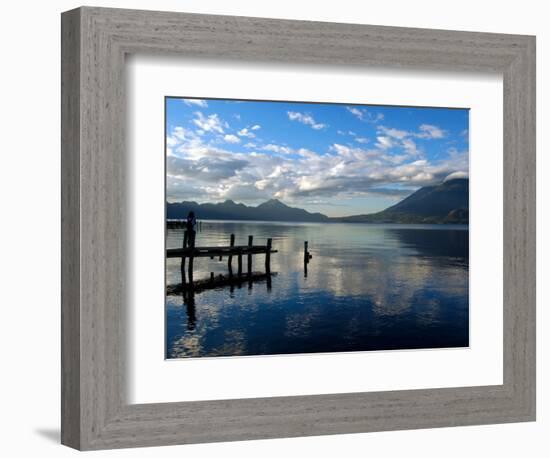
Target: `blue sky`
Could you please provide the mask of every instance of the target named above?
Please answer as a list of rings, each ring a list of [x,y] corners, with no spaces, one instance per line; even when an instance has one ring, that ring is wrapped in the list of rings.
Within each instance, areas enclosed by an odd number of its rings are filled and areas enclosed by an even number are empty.
[[[469,110],[463,109],[375,106],[361,105],[196,99],[166,97],[166,128],[167,200],[172,201],[193,200],[199,202],[219,202],[229,199],[249,205],[256,205],[274,197],[289,205],[333,216],[373,213],[392,205],[422,186],[439,183],[450,177],[468,176],[468,142]]]

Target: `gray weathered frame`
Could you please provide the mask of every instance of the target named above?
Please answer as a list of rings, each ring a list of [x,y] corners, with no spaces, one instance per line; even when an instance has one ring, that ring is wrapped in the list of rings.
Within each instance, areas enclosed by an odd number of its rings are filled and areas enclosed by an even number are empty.
[[[62,14],[62,443],[81,450],[345,433],[525,421],[535,420],[535,37],[526,36],[281,20],[83,7]],[[126,175],[124,59],[128,53],[154,53],[278,62],[385,66],[456,71],[461,70],[503,73],[504,82],[504,385],[452,388],[136,405],[126,403],[124,355],[125,341],[125,179]]]

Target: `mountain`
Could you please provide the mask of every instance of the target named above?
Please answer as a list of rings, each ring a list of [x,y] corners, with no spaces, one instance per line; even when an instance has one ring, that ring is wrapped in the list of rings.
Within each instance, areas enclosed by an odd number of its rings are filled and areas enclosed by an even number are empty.
[[[193,202],[167,203],[167,219],[181,219],[186,218],[189,212],[193,211],[198,219],[252,220],[273,221],[302,222],[327,222],[331,220],[326,216],[320,213],[311,213],[305,210],[288,206],[276,199],[271,199],[255,207],[247,206],[243,204],[238,204],[231,200],[227,200],[223,202],[214,204],[209,203],[201,204]]]
[[[468,224],[469,194],[469,180],[461,178],[446,181],[438,185],[422,187],[400,202],[378,213],[337,218],[339,221],[346,222],[397,223],[451,223]]]
[[[303,209],[288,206],[276,199],[269,200],[255,207],[238,204],[231,200],[213,204],[209,203],[201,204],[191,201],[187,201],[176,203],[167,203],[167,219],[185,219],[189,212],[193,211],[198,219],[283,221],[288,222],[346,222],[369,223],[427,223],[436,224],[447,223],[468,224],[469,192],[469,179],[452,179],[438,185],[422,187],[398,203],[378,213],[331,218],[319,213],[311,213]]]

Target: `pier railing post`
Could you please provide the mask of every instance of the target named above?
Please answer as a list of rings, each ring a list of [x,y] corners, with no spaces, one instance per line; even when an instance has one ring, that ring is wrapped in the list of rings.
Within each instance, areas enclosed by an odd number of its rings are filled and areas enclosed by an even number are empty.
[[[271,271],[270,266],[270,260],[272,245],[272,239],[268,237],[267,242],[265,257],[265,268],[266,274],[268,274],[269,275]]]
[[[247,273],[248,277],[250,277],[252,273],[252,256],[249,252],[247,259]],[[250,235],[248,237],[248,246],[251,250],[252,249],[253,243],[253,237],[254,236]]]
[[[228,271],[230,278],[233,274],[232,269],[232,257],[230,254],[228,257]],[[235,242],[235,235],[233,234],[231,234],[230,239],[230,247],[233,247]]]

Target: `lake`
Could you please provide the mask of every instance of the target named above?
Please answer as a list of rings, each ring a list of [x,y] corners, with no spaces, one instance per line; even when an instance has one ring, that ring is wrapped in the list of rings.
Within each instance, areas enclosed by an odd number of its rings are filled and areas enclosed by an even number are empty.
[[[236,235],[236,245],[245,245],[249,235],[253,235],[255,244],[265,245],[267,238],[273,238],[273,247],[279,252],[271,255],[271,282],[262,281],[200,292],[185,300],[179,295],[166,295],[166,357],[171,358],[382,350],[462,347],[469,346],[469,285],[468,226],[418,225],[202,221],[202,230],[196,234],[196,246],[228,245],[231,232]],[[196,258],[194,280],[227,273],[227,259]],[[180,259],[167,259],[166,279],[168,285],[181,283]],[[183,229],[167,229],[167,248],[181,248]],[[307,239],[313,257],[304,272],[304,243]],[[264,271],[264,255],[253,256],[253,270]]]

